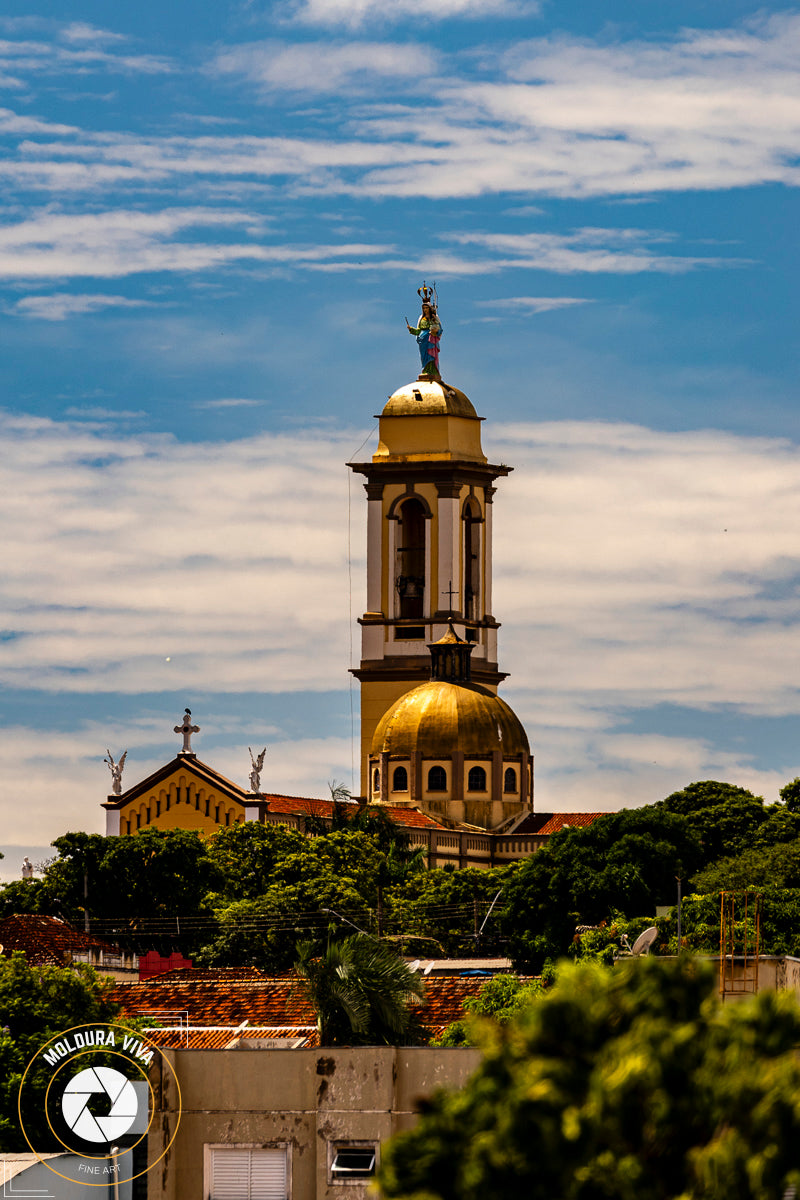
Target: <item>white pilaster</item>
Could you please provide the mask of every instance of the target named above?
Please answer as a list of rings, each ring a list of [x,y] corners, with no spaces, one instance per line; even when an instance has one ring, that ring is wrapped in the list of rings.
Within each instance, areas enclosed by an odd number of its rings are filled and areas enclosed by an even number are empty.
[[[398,521],[390,518],[387,523],[388,527],[387,535],[388,547],[387,597],[385,611],[387,618],[392,619],[397,615],[396,601],[397,597],[395,583],[397,574],[396,551]]]
[[[120,809],[106,809],[106,836],[120,836]]]
[[[367,506],[367,612],[382,612],[381,591],[382,557],[381,548],[382,498],[369,498]]]
[[[481,615],[492,614],[492,522],[493,506],[490,496],[485,494],[485,502],[484,507],[485,519],[483,525],[484,534],[482,539],[483,561],[482,577],[483,581],[483,611]],[[486,493],[495,490],[486,488]]]

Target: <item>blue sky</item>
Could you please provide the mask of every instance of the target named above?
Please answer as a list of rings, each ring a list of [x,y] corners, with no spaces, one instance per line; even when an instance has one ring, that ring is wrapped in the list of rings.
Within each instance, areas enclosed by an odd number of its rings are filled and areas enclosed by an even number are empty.
[[[698,777],[725,777],[772,798],[800,770],[795,673],[800,495],[796,278],[800,133],[800,9],[709,0],[665,5],[604,3],[331,0],[118,6],[75,0],[68,6],[6,0],[0,22],[0,337],[2,600],[0,774],[6,876],[67,828],[99,829],[110,778],[102,756],[128,749],[126,787],[180,748],[171,730],[187,704],[194,710],[199,755],[245,784],[251,746],[268,745],[265,786],[293,794],[325,794],[327,779],[352,780],[358,699],[346,671],[357,660],[364,563],[363,493],[342,463],[374,445],[374,413],[418,368],[406,329],[422,278],[439,283],[444,377],[468,392],[483,417],[486,451],[517,469],[497,494],[495,568],[502,665],[513,671],[504,692],[526,723],[535,749],[539,809],[604,809],[649,802]]]

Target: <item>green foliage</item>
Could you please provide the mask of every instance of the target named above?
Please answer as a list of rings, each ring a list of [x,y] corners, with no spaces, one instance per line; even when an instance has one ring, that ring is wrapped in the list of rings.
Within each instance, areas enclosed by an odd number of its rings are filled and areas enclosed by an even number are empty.
[[[509,1196],[569,1200],[667,1200],[690,1196],[695,1200],[713,1200],[730,1195],[739,1200],[769,1200],[800,1184],[796,1148],[800,1141],[800,1068],[794,1052],[800,1038],[800,1012],[793,997],[764,993],[751,1002],[721,1007],[714,998],[714,974],[685,956],[678,960],[640,959],[610,971],[594,963],[562,969],[556,986],[536,1003],[525,1006],[509,1026],[485,1025],[484,1060],[463,1090],[436,1095],[413,1130],[393,1138],[384,1149],[379,1175],[384,1196],[411,1200],[506,1200]]]
[[[606,815],[587,828],[567,828],[552,836],[545,848],[521,864],[504,889],[501,926],[508,939],[508,951],[517,969],[537,973],[547,959],[558,959],[568,952],[578,924],[597,925],[615,909],[630,914],[654,915],[656,905],[674,902],[677,875],[693,871],[703,862],[699,839],[685,818],[656,805]]]
[[[744,789],[727,783],[709,780],[692,783],[684,789],[671,795],[656,806],[668,812],[685,816],[690,828],[700,837],[705,864],[712,862],[724,855],[736,855],[748,847],[768,815],[763,799]]]
[[[180,829],[165,831],[147,828],[131,836],[112,838],[83,833],[68,833],[52,842],[59,856],[47,869],[44,882],[48,893],[57,903],[57,914],[82,924],[85,906],[91,917],[130,919],[143,916],[174,916],[178,897],[182,910],[196,913],[202,910],[204,899],[217,879],[204,844],[196,833]],[[84,900],[84,881],[88,896]]]
[[[756,845],[745,850],[735,857],[722,858],[696,874],[693,880],[693,888],[699,892],[717,892],[723,890],[739,890],[764,887],[793,888],[800,887],[800,841],[767,846]]]
[[[482,1023],[487,1020],[506,1025],[523,1007],[544,993],[545,985],[540,978],[524,981],[514,974],[500,974],[487,979],[476,996],[467,998],[464,1003],[468,1018],[451,1024],[432,1044],[440,1046],[472,1045],[480,1040]]]
[[[456,871],[434,869],[410,875],[392,891],[387,900],[387,914],[392,928],[407,934],[434,939],[439,953],[454,956],[484,953],[494,948],[497,928],[495,918],[503,899],[498,901],[492,918],[487,924],[480,942],[476,936],[490,905],[519,868],[520,864],[515,863],[486,870],[467,868]]]
[[[800,813],[800,778],[796,778],[785,785],[780,791],[780,797],[787,810],[793,813]]]
[[[317,1012],[321,1046],[349,1045],[406,1044],[419,1040],[421,1030],[411,1003],[420,1000],[423,994],[422,981],[387,945],[370,936],[357,934],[343,939],[329,942],[321,954],[311,941],[298,946],[299,959],[296,965],[305,982],[309,997]]]
[[[220,899],[227,901],[256,900],[266,891],[279,864],[289,855],[302,853],[308,842],[300,831],[277,824],[263,824],[253,821],[220,829],[207,843],[207,853],[220,878]]]
[[[99,977],[91,968],[82,966],[77,969],[29,966],[23,953],[16,953],[10,958],[0,958],[0,1151],[27,1151],[28,1147],[19,1128],[17,1097],[22,1076],[29,1061],[49,1038],[76,1025],[93,1022],[110,1022],[115,1020],[119,1010],[109,999],[114,982]],[[26,1128],[34,1138],[37,1150],[62,1150],[47,1126],[43,1105],[33,1102],[23,1113]],[[30,1075],[31,1087],[25,1091],[30,1097],[43,1095],[50,1077],[46,1068],[41,1068],[41,1079]]]

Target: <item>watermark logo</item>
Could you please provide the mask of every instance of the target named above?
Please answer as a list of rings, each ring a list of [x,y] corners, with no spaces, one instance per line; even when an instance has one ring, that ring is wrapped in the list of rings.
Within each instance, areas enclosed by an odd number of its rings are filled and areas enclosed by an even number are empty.
[[[32,1152],[55,1174],[96,1188],[129,1181],[151,1170],[170,1148],[180,1124],[180,1086],[170,1061],[146,1036],[110,1023],[77,1026],[49,1039],[29,1062],[19,1087],[18,1106],[21,1130]],[[153,1080],[158,1079],[159,1095],[170,1095],[170,1139],[157,1147],[147,1145],[147,1136],[155,1112]],[[63,1151],[60,1157],[52,1157],[52,1151]]]
[[[79,1071],[65,1086],[61,1099],[62,1116],[70,1130],[83,1140],[90,1143],[105,1144],[118,1140],[130,1130],[138,1114],[138,1100],[132,1082],[114,1068],[96,1066]],[[106,1097],[110,1106],[107,1116],[94,1115],[90,1109],[90,1100],[98,1096]]]

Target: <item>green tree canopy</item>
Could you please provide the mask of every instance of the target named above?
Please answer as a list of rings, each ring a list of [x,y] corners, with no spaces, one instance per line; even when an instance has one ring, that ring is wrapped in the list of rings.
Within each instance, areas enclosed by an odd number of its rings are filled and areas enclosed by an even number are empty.
[[[604,816],[587,828],[565,828],[551,837],[546,847],[520,865],[505,887],[500,925],[508,940],[508,950],[516,969],[538,973],[546,960],[564,956],[572,944],[577,924],[598,925],[616,909],[631,915],[654,915],[656,906],[675,902],[677,875],[691,874],[704,860],[699,838],[682,815],[664,810],[659,804]]]
[[[763,799],[740,787],[723,782],[708,780],[692,783],[681,791],[674,793],[659,803],[657,807],[684,816],[692,829],[700,839],[703,850],[704,863],[710,863],[723,856],[738,854],[750,844],[768,815]]]
[[[202,910],[204,900],[217,878],[203,842],[196,832],[179,829],[164,831],[149,827],[130,836],[109,838],[80,832],[66,834],[52,842],[59,857],[47,867],[44,880],[45,888],[59,915],[80,923],[86,907],[91,918],[112,917],[131,919],[139,917],[174,916],[176,911],[194,914]],[[88,894],[84,900],[84,883]]]
[[[49,1038],[74,1026],[87,1023],[114,1021],[120,1009],[109,1000],[114,984],[110,979],[102,979],[90,968],[82,966],[76,969],[30,966],[23,953],[17,952],[10,958],[0,958],[0,1151],[27,1151],[28,1147],[19,1128],[17,1097],[22,1076],[29,1061]],[[24,1112],[25,1126],[36,1138],[36,1150],[61,1150],[47,1124],[43,1106],[34,1105]],[[43,1094],[50,1077],[43,1071],[40,1088],[33,1076],[30,1094]]]
[[[461,1092],[437,1094],[413,1130],[398,1136],[384,1148],[379,1178],[385,1197],[412,1200],[505,1200],[512,1196],[566,1200],[678,1200],[718,1200],[721,1195],[743,1200],[773,1200],[800,1185],[797,1150],[800,1139],[800,1065],[795,1054],[800,1038],[800,1014],[794,997],[764,992],[749,1003],[723,1006],[715,999],[713,972],[684,956],[677,960],[640,959],[612,971],[592,963],[563,969],[553,990],[526,1007],[510,1025],[490,1027],[481,1065]]]

